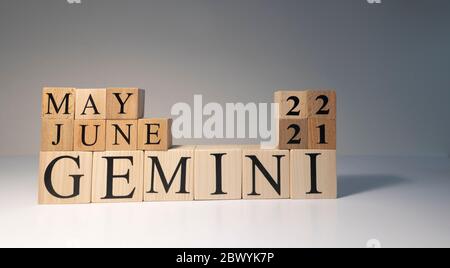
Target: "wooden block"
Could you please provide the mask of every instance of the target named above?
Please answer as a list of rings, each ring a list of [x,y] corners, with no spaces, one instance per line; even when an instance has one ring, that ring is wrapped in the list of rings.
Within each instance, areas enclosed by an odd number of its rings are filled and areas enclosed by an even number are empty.
[[[332,119],[310,118],[308,121],[308,149],[331,149],[336,150],[336,120]]]
[[[337,198],[337,186],[336,163],[336,150],[292,150],[291,153],[290,174],[291,188],[291,199],[333,199]]]
[[[38,200],[39,204],[67,204],[90,203],[91,199],[91,184],[92,162],[92,153],[88,152],[40,152],[39,185]]]
[[[145,97],[145,91],[141,89],[135,88],[107,88],[107,119],[110,120],[126,119],[131,120],[135,120],[143,117],[144,113]]]
[[[75,102],[76,106],[75,113],[75,119],[93,119],[97,120],[106,119],[106,89],[76,89],[75,93],[76,97],[76,101]]]
[[[42,119],[41,124],[41,151],[72,151],[74,142],[73,135],[73,131],[74,119]]]
[[[106,151],[128,151],[137,150],[137,145],[138,135],[137,137],[138,121],[136,120],[106,120]]]
[[[75,88],[65,88],[47,87],[43,88],[42,101],[42,108],[41,117],[44,119],[74,119],[75,111]]]
[[[104,151],[106,147],[105,145],[106,141],[106,120],[74,120],[74,150],[79,151]]]
[[[285,150],[296,149],[306,149],[308,146],[308,119],[279,119],[277,122],[277,130],[278,140],[277,144],[279,149]]]
[[[270,150],[258,149],[243,149],[243,199],[288,199],[290,190],[289,185],[289,150]]]
[[[194,150],[196,146],[180,146],[167,150],[169,151],[146,151],[144,159],[144,201],[186,201],[194,199],[193,184]]]
[[[159,151],[167,151],[172,145],[172,139],[171,128],[172,120],[167,118],[162,118],[158,119],[157,118],[153,119],[138,119],[138,150]]]
[[[336,92],[331,90],[308,90],[306,94],[307,94],[308,118],[319,118],[336,119]]]
[[[209,200],[242,199],[242,148],[235,145],[228,146],[222,145],[217,146],[196,146],[195,150],[194,165],[194,194],[195,200]]]
[[[93,158],[92,194],[92,202],[95,203],[132,202],[143,202],[143,151],[121,151],[119,152],[95,152]]]
[[[276,114],[276,117],[280,119],[299,119],[308,118],[307,99],[306,91],[281,90],[274,93],[274,102],[279,104],[279,109]]]

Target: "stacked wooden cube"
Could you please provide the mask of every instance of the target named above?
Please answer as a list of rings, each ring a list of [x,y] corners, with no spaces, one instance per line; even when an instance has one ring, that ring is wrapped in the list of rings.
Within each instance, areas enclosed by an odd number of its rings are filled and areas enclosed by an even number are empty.
[[[171,119],[165,118],[143,119],[145,102],[145,91],[137,88],[82,89],[68,88],[44,88],[42,98],[40,171],[39,202],[44,204],[104,202],[123,199],[129,199],[123,197],[128,187],[120,185],[110,193],[105,181],[107,170],[108,159],[126,159],[115,167],[119,173],[121,169],[128,173],[126,161],[133,162],[131,172],[126,176],[131,185],[136,184],[136,192],[128,201],[139,201],[143,196],[139,193],[142,186],[140,182],[143,171],[143,150],[166,151],[171,147],[172,140],[171,131]],[[50,179],[48,166],[54,164],[52,172],[57,178],[51,181],[44,179]],[[63,174],[71,174],[73,172],[79,175],[67,175],[73,179],[62,178]],[[57,158],[59,163],[54,162]]]
[[[277,117],[277,144],[279,149],[285,149],[290,150],[291,162],[290,168],[291,186],[291,198],[312,199],[316,199],[337,198],[336,157],[336,95],[335,91],[325,90],[315,90],[297,91],[281,90],[274,93],[275,104],[278,104]]]
[[[275,101],[281,105],[278,114],[279,138],[278,149],[262,149],[256,145],[172,146],[171,119],[165,118],[143,119],[144,109],[144,90],[135,88],[84,89],[66,88],[44,88],[42,100],[42,124],[38,198],[40,204],[66,204],[87,203],[195,200],[258,199],[279,199],[336,198],[335,92],[275,92]]]

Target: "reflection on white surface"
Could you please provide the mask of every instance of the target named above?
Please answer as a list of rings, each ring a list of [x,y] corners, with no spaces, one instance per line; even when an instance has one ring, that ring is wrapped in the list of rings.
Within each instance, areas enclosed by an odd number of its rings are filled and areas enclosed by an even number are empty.
[[[337,200],[316,200],[312,201],[294,200],[172,202],[46,206],[37,206],[37,158],[0,158],[0,247],[17,246],[56,247],[366,247],[370,241],[377,241],[384,247],[409,246],[450,246],[450,162],[447,158],[341,157],[339,161],[339,190],[341,198]]]

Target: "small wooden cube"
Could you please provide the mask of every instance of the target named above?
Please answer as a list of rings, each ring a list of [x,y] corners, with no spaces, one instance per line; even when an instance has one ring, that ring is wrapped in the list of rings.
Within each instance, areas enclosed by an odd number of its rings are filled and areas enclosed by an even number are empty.
[[[42,110],[41,117],[44,119],[74,119],[75,113],[75,88],[65,88],[47,87],[43,88],[42,101]]]
[[[285,199],[289,198],[290,187],[289,186],[289,160],[290,156],[288,150],[270,150],[254,148],[247,148],[243,150],[243,199]]]
[[[336,120],[332,119],[310,118],[308,121],[308,145],[307,149],[329,149],[336,150]]]
[[[137,150],[137,145],[138,135],[137,137],[138,121],[136,120],[106,120],[106,151],[128,151]]]
[[[95,203],[143,202],[143,151],[121,151],[119,152],[95,152],[93,158],[92,192],[92,202]]]
[[[144,201],[187,201],[194,200],[194,180],[193,176],[194,172],[194,152],[195,146],[180,146],[167,150],[169,151],[146,151],[144,159]]]
[[[39,185],[38,200],[39,204],[73,204],[90,203],[91,199],[91,184],[92,162],[92,153],[88,152],[40,152]]]
[[[290,174],[291,190],[291,199],[333,199],[337,198],[337,186],[336,163],[336,150],[292,150],[291,153]]]
[[[300,119],[307,118],[308,116],[307,98],[306,91],[282,90],[280,90],[274,93],[274,102],[279,105],[279,109],[276,113],[277,119]]]
[[[75,119],[85,119],[106,120],[106,89],[76,89],[75,96],[76,94],[76,100]]]
[[[41,151],[72,151],[74,142],[73,135],[73,131],[74,119],[42,119],[41,124]]]
[[[331,90],[308,90],[306,94],[307,94],[308,118],[317,118],[336,119],[336,92]]]
[[[106,120],[74,120],[74,150],[79,151],[105,151],[106,137]]]
[[[202,146],[196,146],[194,161],[194,194],[195,200],[230,200],[242,199],[242,148],[235,145],[218,145],[208,146],[204,145]]]
[[[295,149],[306,149],[308,146],[308,119],[279,119],[277,122],[277,130],[278,140],[277,145],[278,143],[278,149],[286,150]]]
[[[107,120],[117,120],[122,119],[135,120],[143,117],[144,113],[145,95],[145,91],[141,89],[135,88],[107,88]]]
[[[167,151],[172,145],[172,141],[171,126],[172,120],[167,118],[156,118],[152,119],[138,119],[138,150],[159,151]]]

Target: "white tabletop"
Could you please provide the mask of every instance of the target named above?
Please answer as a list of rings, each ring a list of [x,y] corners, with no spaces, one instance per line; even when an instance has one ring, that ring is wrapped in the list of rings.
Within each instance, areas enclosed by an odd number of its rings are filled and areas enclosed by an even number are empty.
[[[2,157],[0,161],[0,247],[215,247],[364,247],[368,244],[386,247],[416,247],[425,246],[450,247],[450,159],[442,157],[338,157],[339,191],[341,197],[337,200],[306,201],[298,200],[185,202],[73,205],[57,206],[37,206],[37,157]]]

